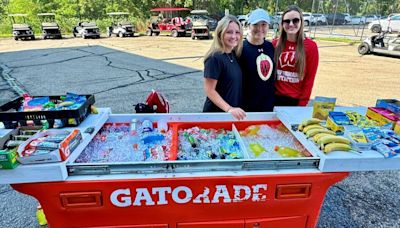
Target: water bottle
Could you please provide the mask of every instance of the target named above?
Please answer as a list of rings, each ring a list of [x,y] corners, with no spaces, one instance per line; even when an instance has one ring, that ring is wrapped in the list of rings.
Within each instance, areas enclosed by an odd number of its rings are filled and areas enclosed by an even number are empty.
[[[137,150],[139,146],[139,136],[137,130],[138,126],[138,120],[136,119],[132,119],[130,125],[129,138],[129,142],[130,146],[132,146],[134,150]]]

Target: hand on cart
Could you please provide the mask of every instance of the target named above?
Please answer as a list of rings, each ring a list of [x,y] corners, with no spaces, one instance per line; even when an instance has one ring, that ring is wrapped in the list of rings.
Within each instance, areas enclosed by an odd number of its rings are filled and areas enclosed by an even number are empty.
[[[246,116],[246,114],[244,110],[240,108],[236,107],[230,107],[227,112],[231,114],[232,114],[233,117],[238,120],[243,120]]]

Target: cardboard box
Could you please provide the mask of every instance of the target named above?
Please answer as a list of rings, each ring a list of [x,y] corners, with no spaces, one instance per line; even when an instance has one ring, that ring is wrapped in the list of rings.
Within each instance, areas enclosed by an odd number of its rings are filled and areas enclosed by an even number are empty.
[[[19,146],[17,151],[19,155],[17,159],[20,163],[24,164],[41,163],[54,162],[58,162],[66,160],[74,150],[78,146],[82,139],[82,135],[79,129],[75,129],[71,132],[66,131],[57,129],[50,129],[36,134]],[[23,156],[25,151],[30,148],[30,143],[38,138],[56,135],[59,134],[64,134],[67,133],[68,135],[65,139],[58,144],[58,149],[53,150],[45,154],[41,154],[37,155],[33,154],[29,156]]]
[[[366,116],[371,119],[376,121],[381,125],[392,124],[392,127],[394,127],[394,125],[399,119],[400,121],[400,115],[396,115],[396,114],[388,110],[383,108],[373,107],[369,107],[367,111]]]
[[[378,107],[386,109],[396,114],[400,115],[400,101],[395,99],[378,99],[376,103],[376,107]]]

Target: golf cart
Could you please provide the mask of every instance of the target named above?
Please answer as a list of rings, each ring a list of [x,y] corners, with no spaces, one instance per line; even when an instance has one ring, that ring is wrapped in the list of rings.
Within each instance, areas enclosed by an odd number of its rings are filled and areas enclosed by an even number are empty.
[[[55,14],[53,13],[39,13],[38,16],[41,22],[41,27],[43,38],[44,39],[50,38],[61,39],[62,37],[59,25],[56,23],[55,18]]]
[[[152,14],[150,22],[147,29],[146,34],[149,36],[156,35],[157,37],[160,33],[169,35],[173,37],[184,36],[192,31],[186,26],[188,25],[187,21],[184,21],[182,16],[184,16],[190,12],[190,9],[184,8],[155,8],[150,10]]]
[[[191,25],[192,23],[191,30],[191,38],[193,39],[198,38],[203,38],[210,39],[211,37],[210,28],[212,23],[209,17],[208,18],[208,14],[207,10],[193,10],[189,13],[191,13]]]
[[[364,55],[370,53],[387,55],[400,57],[400,35],[394,36],[390,36],[388,35],[390,31],[386,31],[371,37],[366,38],[363,43],[362,43],[358,46],[358,50],[359,54]]]
[[[123,37],[127,36],[134,37],[135,29],[131,22],[128,21],[128,19],[129,13],[123,12],[112,12],[106,14],[112,17],[112,23],[108,29],[108,34],[110,38],[114,33],[117,37]]]
[[[79,22],[78,25],[73,28],[73,36],[75,37],[80,36],[84,39],[91,37],[92,38],[100,38],[100,31],[95,22]]]
[[[14,39],[17,40],[19,39],[24,40],[28,38],[32,39],[30,40],[35,40],[34,32],[33,31],[31,26],[27,24],[26,20],[27,14],[9,14],[8,16],[10,17],[12,25],[13,35]],[[20,22],[22,21],[23,23]]]

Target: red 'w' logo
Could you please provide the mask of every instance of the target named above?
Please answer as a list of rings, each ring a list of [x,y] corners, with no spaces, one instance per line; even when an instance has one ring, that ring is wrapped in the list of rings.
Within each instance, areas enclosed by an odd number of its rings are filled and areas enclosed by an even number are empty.
[[[279,63],[281,67],[281,68],[288,67],[295,67],[296,60],[295,53],[297,52],[293,51],[287,51],[282,53],[279,58]]]

